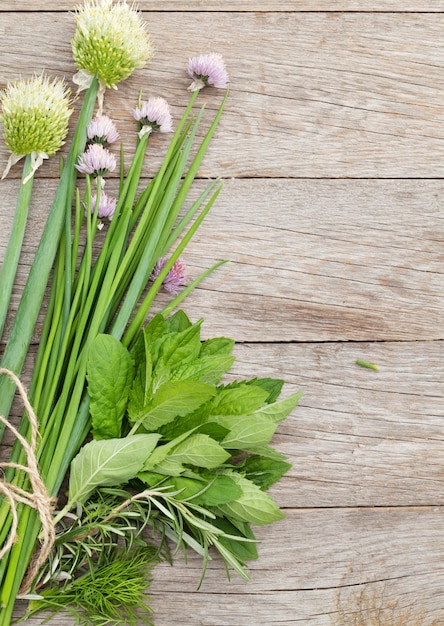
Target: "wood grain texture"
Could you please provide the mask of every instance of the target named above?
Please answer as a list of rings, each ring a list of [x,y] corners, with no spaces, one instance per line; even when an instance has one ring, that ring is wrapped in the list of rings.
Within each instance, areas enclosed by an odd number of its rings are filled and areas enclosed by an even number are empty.
[[[275,0],[225,0],[222,6],[220,0],[189,0],[179,5],[176,0],[138,0],[137,7],[143,11],[162,11],[171,12],[175,11],[206,12],[210,11],[220,12],[222,7],[224,11],[245,12],[282,12],[325,11],[339,12],[349,11],[372,12],[382,11],[399,12],[444,12],[444,5],[442,0],[403,0],[402,5],[396,0],[283,0],[279,2]],[[2,0],[0,7],[0,12],[5,11],[73,11],[82,4],[81,0],[23,0],[19,2],[8,0]]]
[[[326,181],[300,180],[280,181],[256,180],[227,180],[214,208],[183,256],[191,280],[216,261],[226,258],[232,260],[206,280],[187,303],[191,316],[205,315],[209,334],[231,334],[238,341],[295,341],[444,339],[444,237],[440,199],[442,192],[442,181]],[[11,309],[10,321],[18,304],[17,296],[22,287],[45,221],[55,187],[55,182],[36,181],[34,198],[15,297]],[[0,260],[5,251],[17,190],[17,181],[2,182],[3,193],[0,202],[0,217],[3,227],[0,233]],[[168,301],[164,293],[158,300],[160,306]],[[195,194],[203,189],[203,181],[196,185]]]
[[[107,96],[106,110],[115,115],[124,136],[134,128],[130,112],[141,87],[147,95],[162,95],[171,101],[176,116],[183,110],[188,82],[184,69],[188,57],[203,51],[217,51],[225,56],[231,77],[231,94],[215,145],[211,148],[200,174],[245,177],[442,177],[444,169],[444,106],[441,89],[444,60],[444,14],[332,13],[174,13],[151,12],[147,17],[158,54],[149,69],[138,72],[118,91]],[[70,78],[74,72],[69,46],[74,28],[72,16],[65,13],[1,13],[0,18],[0,84],[45,68],[49,73]],[[201,97],[212,110],[220,100],[220,93],[210,90]],[[56,176],[58,163],[53,159],[49,171]],[[7,156],[3,147],[0,151],[0,163],[6,163]],[[36,31],[39,35],[39,54],[36,58]]]
[[[167,565],[157,567],[151,590],[156,617],[155,626],[172,626],[179,623],[186,626],[281,626],[308,624],[319,626],[427,626],[442,624],[444,617],[441,592],[444,581],[442,531],[444,518],[442,507],[395,509],[387,508],[316,510],[305,509],[288,511],[286,519],[271,528],[258,529],[260,559],[251,563],[251,581],[247,582],[234,578],[229,582],[224,581],[224,572],[220,561],[210,562],[202,591],[196,592],[202,562],[191,554],[188,565],[184,565],[181,556],[176,557],[174,568]],[[61,626],[73,623],[69,618],[58,617],[55,622]],[[33,619],[26,622],[31,626],[40,624],[41,620]]]

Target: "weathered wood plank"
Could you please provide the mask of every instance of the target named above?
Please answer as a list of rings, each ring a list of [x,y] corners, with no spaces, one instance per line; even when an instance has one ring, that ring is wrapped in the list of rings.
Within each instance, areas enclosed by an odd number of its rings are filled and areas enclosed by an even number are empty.
[[[275,446],[288,458],[293,467],[271,491],[282,508],[381,506],[409,506],[444,505],[444,476],[442,463],[444,404],[444,366],[442,360],[442,342],[411,342],[280,344],[239,344],[235,350],[237,359],[227,380],[260,377],[273,377],[285,380],[284,395],[301,390],[304,396],[292,415],[280,425],[273,441]],[[376,372],[356,366],[358,357],[379,364],[380,370]],[[28,383],[30,371],[27,367],[23,379]],[[9,445],[11,441],[9,434],[5,441]]]
[[[279,2],[275,0],[224,0],[223,11],[244,12],[248,11],[261,12],[291,12],[314,11],[330,11],[334,12],[351,11],[371,12],[376,11],[407,12],[444,12],[444,5],[442,0],[404,0],[401,6],[397,0],[283,0]],[[0,11],[63,11],[68,10],[73,11],[83,4],[82,0],[49,0],[45,2],[41,0],[23,0],[16,2],[9,0],[2,0]],[[180,11],[205,12],[212,11],[221,12],[221,4],[219,0],[188,0],[180,5]],[[139,0],[137,4],[138,8],[143,11],[178,11],[178,6],[176,0]]]
[[[202,562],[191,553],[188,565],[183,564],[181,557],[176,558],[174,567],[160,566],[155,570],[152,591],[156,626],[171,626],[175,624],[210,626],[281,626],[291,624],[312,624],[318,626],[375,626],[381,624],[393,626],[429,626],[443,623],[442,587],[444,583],[442,532],[444,528],[444,517],[442,507],[420,508],[389,508],[337,510],[290,510],[286,519],[271,527],[258,529],[257,536],[261,540],[259,561],[251,563],[251,581],[247,583],[236,578],[227,583],[220,560],[210,562],[202,590],[196,592]],[[57,618],[57,625],[72,624],[69,619]],[[31,626],[40,624],[42,620],[32,619],[27,622]]]
[[[288,457],[293,469],[274,487],[275,496],[281,507],[331,507],[423,505],[443,504],[444,478],[442,463],[444,396],[442,346],[440,342],[397,343],[330,343],[322,344],[238,345],[236,349],[237,358],[232,371],[233,377],[271,376],[286,380],[285,393],[301,390],[304,395],[292,416],[281,424],[274,439],[276,447]],[[376,372],[355,365],[358,358],[379,364],[380,370]]]
[[[442,38],[444,15],[369,13],[200,13],[153,12],[147,15],[158,55],[149,69],[136,73],[119,91],[108,95],[106,110],[115,115],[124,136],[132,126],[130,111],[142,87],[147,95],[163,95],[173,103],[176,117],[183,110],[188,82],[184,69],[188,57],[203,51],[218,51],[225,56],[231,76],[231,93],[216,143],[210,150],[201,175],[292,177],[442,177],[444,164],[444,107],[441,90],[444,49]],[[44,68],[50,73],[69,78],[74,72],[69,46],[74,27],[72,16],[65,13],[1,13],[0,18],[0,84]],[[215,107],[220,95],[210,90],[201,96],[211,109]],[[7,156],[3,146],[0,151],[0,163],[5,163]],[[53,160],[49,171],[55,176],[58,164]],[[35,56],[37,32],[39,55]]]
[[[257,180],[227,180],[217,202],[183,257],[188,266],[190,280],[219,259],[227,258],[232,261],[206,280],[187,303],[191,316],[205,315],[209,334],[232,334],[237,341],[294,341],[442,339],[444,326],[444,269],[442,215],[439,199],[443,189],[440,181],[317,181],[309,180],[277,181]],[[38,180],[35,185],[35,193],[16,291],[11,310],[13,317],[24,281],[42,230],[56,182]],[[0,260],[4,253],[15,204],[18,180],[1,182],[2,196],[0,203]],[[165,293],[158,301],[165,305]],[[202,190],[202,181],[195,189]]]

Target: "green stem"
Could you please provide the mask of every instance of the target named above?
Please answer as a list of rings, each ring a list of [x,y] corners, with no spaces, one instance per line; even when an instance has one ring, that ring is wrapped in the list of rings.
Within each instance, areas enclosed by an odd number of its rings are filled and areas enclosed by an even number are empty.
[[[29,154],[25,159],[22,176],[22,183],[20,186],[12,228],[4,260],[0,272],[0,292],[1,296],[0,313],[0,339],[2,336],[8,312],[11,295],[17,270],[26,226],[28,216],[33,184],[33,176],[25,183],[23,182],[28,175],[32,172],[31,155]]]
[[[79,155],[83,152],[86,141],[86,128],[92,117],[98,89],[98,81],[96,77],[86,93],[71,147],[56,193],[22,296],[13,324],[3,357],[1,365],[20,375],[27,354],[43,299],[58,246],[65,222],[66,211],[70,212],[76,176],[75,165]],[[13,382],[4,377],[0,382],[0,414],[5,416],[9,414],[15,390]],[[4,430],[4,425],[0,430],[0,438]]]

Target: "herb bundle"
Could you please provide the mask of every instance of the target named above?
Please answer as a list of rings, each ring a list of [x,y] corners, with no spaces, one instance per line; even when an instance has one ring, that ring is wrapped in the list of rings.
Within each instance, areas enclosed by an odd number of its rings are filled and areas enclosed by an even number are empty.
[[[200,140],[196,139],[206,119],[204,109],[193,111],[200,90],[208,85],[226,89],[228,78],[222,58],[217,53],[191,58],[187,70],[192,81],[190,101],[170,140],[160,169],[145,187],[141,175],[151,133],[174,131],[167,103],[160,97],[138,102],[134,109],[135,151],[128,168],[121,149],[118,195],[115,199],[104,190],[106,176],[118,166],[110,145],[120,137],[114,124],[103,112],[105,92],[152,58],[152,45],[138,13],[124,2],[90,0],[76,14],[77,28],[71,45],[78,71],[73,80],[86,91],[70,148],[48,218],[1,361],[0,392],[0,415],[8,417],[14,392],[13,373],[20,375],[48,282],[49,300],[28,396],[31,404],[23,415],[9,461],[1,464],[5,476],[0,482],[0,626],[9,625],[17,596],[30,599],[29,612],[69,610],[80,623],[153,623],[147,590],[151,568],[160,560],[169,558],[171,547],[195,550],[203,558],[203,573],[213,550],[219,553],[227,567],[247,579],[247,560],[258,557],[253,526],[273,523],[283,515],[266,491],[290,468],[284,457],[269,445],[278,424],[295,408],[299,394],[279,401],[283,380],[259,379],[222,383],[233,362],[233,341],[222,337],[201,341],[201,320],[193,324],[182,309],[172,313],[198,284],[223,262],[217,263],[185,287],[181,255],[222,190],[220,180],[213,180],[185,212],[183,207],[223,111],[226,95]],[[0,312],[3,326],[15,277],[36,168],[63,143],[70,112],[66,86],[40,77],[9,86],[2,98],[5,141],[9,127],[21,130],[8,144],[12,152],[8,169],[24,154],[26,159],[13,230],[0,277],[7,288]],[[150,317],[151,306],[162,285],[174,296],[161,313]],[[36,118],[30,95],[41,89],[49,108]],[[58,131],[57,147],[42,140],[55,127]],[[62,484],[69,475],[69,492],[64,506]],[[85,174],[85,184],[76,184],[78,172]],[[53,107],[47,90],[55,91]],[[11,427],[4,417],[0,428]],[[14,126],[14,117],[26,122]]]

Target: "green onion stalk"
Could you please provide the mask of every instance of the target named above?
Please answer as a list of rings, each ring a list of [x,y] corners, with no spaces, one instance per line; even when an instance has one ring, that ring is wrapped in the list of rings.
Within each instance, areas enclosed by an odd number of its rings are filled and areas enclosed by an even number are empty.
[[[1,362],[1,366],[20,374],[28,352],[32,337],[64,228],[66,216],[71,214],[71,203],[77,172],[75,165],[79,156],[84,149],[86,141],[86,128],[92,116],[98,92],[98,80],[94,79],[85,97],[71,146],[47,220],[21,299],[9,336]],[[0,624],[5,625],[10,623],[13,605],[20,584],[18,572],[12,587],[6,583],[6,578],[14,572],[15,555],[24,544],[24,537],[19,539],[10,553],[4,556],[0,564],[1,575],[0,588]],[[5,416],[9,414],[15,390],[11,380],[3,376],[0,380],[0,414]],[[0,532],[3,538],[9,530],[11,521],[7,503],[3,500],[0,509]],[[23,418],[19,431],[25,435],[28,431],[27,420]],[[27,510],[22,506],[18,506],[19,515],[26,517]],[[17,452],[19,447],[16,443],[11,460],[13,463],[14,455],[20,458]],[[24,482],[22,477],[17,477],[14,482],[19,484]],[[26,546],[28,554],[32,552],[34,546]],[[6,471],[5,478],[10,478],[10,472]]]
[[[2,295],[0,306],[0,340],[2,336],[9,308],[12,291],[17,270],[28,216],[33,184],[33,175],[30,179],[26,180],[32,171],[31,162],[31,155],[27,154],[23,169],[22,182],[19,191],[18,199],[11,232],[2,266],[0,270],[0,292]]]
[[[74,194],[75,213],[73,229],[59,225],[59,244],[48,308],[30,390],[30,400],[39,418],[40,440],[36,452],[41,474],[49,495],[56,497],[73,458],[83,443],[90,429],[89,400],[86,390],[86,368],[90,346],[99,333],[109,333],[129,347],[134,345],[163,280],[190,240],[214,203],[221,189],[220,180],[212,181],[182,217],[181,211],[222,113],[226,97],[193,155],[193,149],[204,111],[203,107],[193,121],[192,111],[198,92],[194,91],[170,143],[159,171],[142,191],[138,191],[147,146],[150,134],[141,134],[127,176],[121,176],[117,207],[96,260],[92,261],[92,249],[97,229],[97,204],[90,212],[92,180],[87,176],[85,197],[81,201],[79,191],[71,192],[69,205]],[[19,512],[18,541],[0,565],[0,626],[9,625],[15,601],[38,541],[40,525],[37,513],[29,507],[21,506]],[[168,313],[221,262],[207,270],[169,304],[163,312]],[[0,542],[4,541],[11,523],[8,505],[4,502],[0,509]],[[146,291],[156,260],[168,253],[170,257],[161,273]],[[83,206],[87,206],[86,240],[83,250],[79,243]],[[23,462],[23,454],[18,443],[13,449],[11,462]],[[11,470],[7,476],[24,488],[27,480]],[[27,432],[27,415],[22,417],[21,432]],[[71,222],[71,214],[65,210],[65,220]],[[69,169],[71,162],[66,163],[62,175]]]

